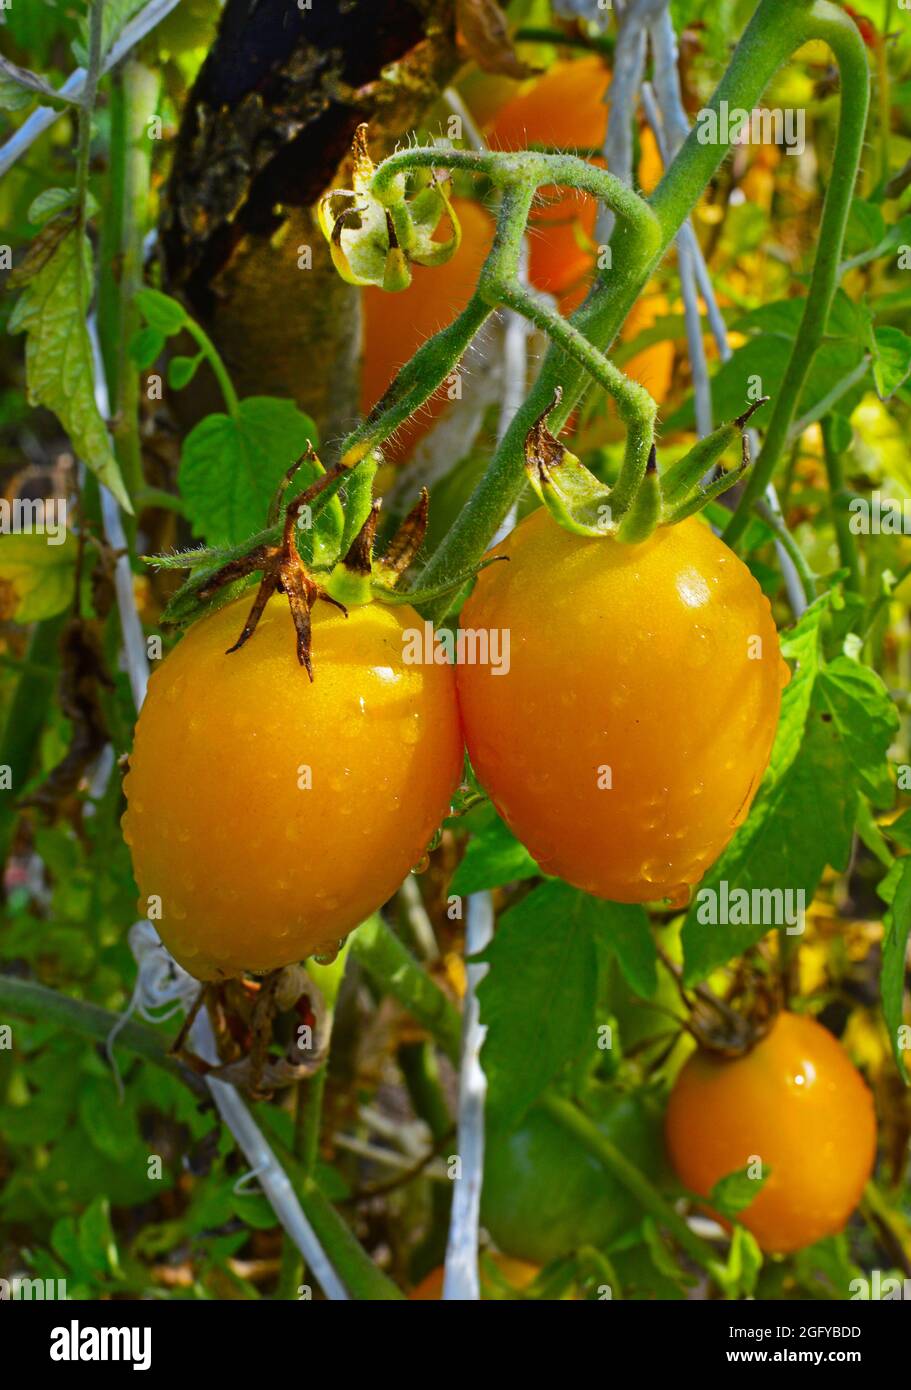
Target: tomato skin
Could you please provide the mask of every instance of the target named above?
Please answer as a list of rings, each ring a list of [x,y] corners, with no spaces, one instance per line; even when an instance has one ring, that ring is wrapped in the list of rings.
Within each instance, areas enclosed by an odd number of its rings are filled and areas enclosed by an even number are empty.
[[[451,667],[403,663],[403,631],[422,622],[412,609],[369,604],[344,615],[320,602],[313,611],[314,683],[297,663],[294,630],[286,599],[272,597],[254,636],[240,652],[224,655],[240,633],[249,607],[249,596],[196,623],[153,676],[139,720],[125,788],[129,804],[122,823],[132,855],[143,915],[149,911],[148,895],[160,895],[162,916],[156,924],[165,943],[182,965],[200,980],[278,968],[336,943],[389,897],[422,854],[448,805],[461,771],[462,747]]]
[[[499,1248],[512,1256],[542,1266],[585,1245],[604,1246],[637,1224],[643,1212],[624,1187],[597,1160],[544,1111],[534,1108],[510,1135],[488,1134],[480,1219]],[[641,1171],[657,1179],[662,1165],[662,1147],[659,1121],[637,1097],[615,1095],[594,1122]]]
[[[729,1062],[701,1050],[687,1061],[672,1091],[666,1117],[666,1136],[670,1159],[683,1184],[693,1192],[706,1196],[719,1179],[746,1166],[754,1155],[771,1171],[763,1190],[739,1218],[766,1252],[789,1253],[841,1231],[858,1202],[875,1163],[876,1121],[872,1095],[840,1043],[810,1016],[782,1013],[765,1039],[744,1057]]]
[[[509,632],[509,669],[498,673],[492,665],[459,665],[457,672],[460,707],[471,763],[498,810],[543,868],[594,895],[623,903],[670,899],[682,903],[745,818],[770,755],[786,673],[768,601],[744,564],[696,517],[659,531],[637,547],[569,534],[540,509],[524,520],[494,553],[510,557],[483,570],[461,614],[463,628]]]

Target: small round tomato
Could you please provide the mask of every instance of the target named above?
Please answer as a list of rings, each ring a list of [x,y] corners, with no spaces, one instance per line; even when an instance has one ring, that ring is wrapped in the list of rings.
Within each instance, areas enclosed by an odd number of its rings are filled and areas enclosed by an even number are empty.
[[[372,286],[363,290],[363,359],[361,381],[361,410],[366,414],[377,402],[398,372],[424,342],[455,319],[471,298],[493,239],[493,221],[483,207],[469,199],[456,199],[452,205],[461,225],[462,241],[453,259],[443,267],[412,266],[412,281],[408,288],[394,294]],[[402,458],[428,430],[447,404],[446,392],[441,388],[384,446],[384,452],[392,459]]]
[[[272,597],[253,637],[240,651],[225,655],[245,624],[250,599],[235,602],[195,624],[153,676],[139,720],[125,788],[128,801],[123,826],[140,891],[140,911],[151,916],[169,950],[198,979],[227,978],[245,971],[265,972],[330,948],[387,899],[421,856],[446,810],[461,771],[462,748],[452,668],[403,662],[403,631],[422,625],[413,609],[372,604],[352,609],[348,616],[319,603],[312,614],[314,683],[297,663],[294,628],[285,598]]]
[[[482,571],[460,618],[464,629],[500,631],[501,663],[458,666],[459,699],[471,762],[498,810],[543,869],[599,897],[622,902],[684,900],[745,819],[770,755],[786,673],[768,601],[745,565],[697,518],[659,529],[644,544],[626,545],[609,538],[585,538],[565,531],[542,508],[523,521],[494,553],[509,558]]]
[[[636,1225],[644,1213],[631,1195],[588,1150],[576,1141],[544,1110],[532,1109],[518,1128],[506,1136],[488,1135],[480,1219],[499,1248],[511,1256],[544,1265],[585,1245],[604,1246]],[[596,1124],[642,1172],[657,1178],[662,1163],[659,1121],[639,1099],[631,1096],[615,1096],[594,1119]]]
[[[809,1016],[781,1013],[769,1034],[743,1057],[729,1061],[700,1050],[687,1061],[672,1090],[666,1118],[668,1154],[682,1183],[692,1192],[706,1197],[720,1179],[759,1159],[770,1175],[756,1198],[737,1218],[753,1233],[764,1251],[782,1253],[797,1250],[841,1230],[858,1202],[872,1171],[876,1150],[876,1123],[872,1095],[838,1040]]]

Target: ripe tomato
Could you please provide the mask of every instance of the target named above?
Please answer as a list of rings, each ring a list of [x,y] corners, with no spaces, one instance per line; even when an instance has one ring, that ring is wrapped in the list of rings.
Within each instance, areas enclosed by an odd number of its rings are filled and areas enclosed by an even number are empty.
[[[748,1054],[731,1062],[701,1051],[689,1058],[672,1090],[666,1120],[667,1144],[672,1163],[685,1187],[706,1196],[719,1179],[746,1166],[756,1156],[771,1173],[760,1193],[739,1218],[767,1252],[792,1252],[841,1230],[859,1200],[872,1170],[876,1151],[876,1124],[872,1095],[839,1042],[811,1017],[782,1013],[768,1035]]]
[[[505,1136],[488,1135],[480,1219],[499,1248],[514,1257],[544,1265],[585,1245],[604,1246],[636,1225],[643,1212],[628,1192],[585,1147],[573,1140],[544,1110],[532,1109],[518,1129]],[[661,1167],[660,1124],[643,1102],[631,1096],[614,1096],[595,1123],[641,1171],[657,1178]]]
[[[685,898],[745,819],[769,757],[777,723],[782,683],[787,677],[768,601],[744,564],[697,517],[658,531],[637,546],[569,534],[542,508],[523,521],[495,552],[510,558],[483,571],[462,613],[462,627],[508,633],[510,666],[460,665],[456,672],[466,740],[473,766],[501,814],[543,869],[597,896],[623,902]]]
[[[447,807],[461,771],[462,747],[451,667],[403,663],[403,630],[422,623],[413,609],[369,604],[344,615],[320,603],[313,611],[314,684],[297,663],[293,625],[285,598],[272,597],[252,640],[235,654],[225,655],[243,627],[250,599],[237,601],[194,625],[153,678],[139,719],[128,778],[124,836],[131,850],[144,914],[151,894],[161,899],[160,935],[178,960],[198,979],[227,978],[247,970],[265,972],[332,946],[389,897],[422,854]]]
[[[366,414],[386,390],[400,367],[412,357],[419,346],[440,329],[445,327],[463,310],[473,293],[493,238],[493,223],[488,213],[476,202],[458,198],[452,203],[463,232],[460,247],[453,259],[442,267],[412,266],[412,282],[406,290],[394,294],[372,287],[363,290],[363,359],[361,381],[361,410]],[[394,439],[383,447],[390,459],[403,458],[427,431],[448,402],[443,388],[414,417],[401,427]]]

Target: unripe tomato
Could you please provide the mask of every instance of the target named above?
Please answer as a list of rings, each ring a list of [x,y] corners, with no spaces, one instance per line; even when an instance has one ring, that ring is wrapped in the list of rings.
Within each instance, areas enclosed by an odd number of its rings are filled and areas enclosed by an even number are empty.
[[[659,529],[639,546],[571,534],[540,509],[522,522],[495,552],[510,559],[483,570],[461,616],[462,627],[509,633],[509,665],[459,665],[458,688],[466,740],[474,769],[503,817],[543,869],[599,897],[624,902],[685,899],[745,818],[769,758],[786,674],[768,601],[745,565],[697,518]]]
[[[739,1218],[766,1251],[785,1254],[841,1231],[858,1202],[872,1171],[876,1150],[876,1123],[872,1095],[840,1043],[810,1016],[781,1013],[769,1034],[743,1057],[727,1061],[702,1050],[690,1057],[673,1087],[666,1117],[666,1134],[670,1158],[683,1184],[697,1194],[708,1195],[716,1182],[759,1158],[770,1174],[758,1196]]]
[[[452,668],[403,663],[403,630],[422,624],[413,609],[369,604],[345,615],[320,603],[313,610],[314,683],[297,663],[292,619],[284,597],[272,597],[253,638],[238,652],[225,655],[244,625],[250,599],[239,600],[194,625],[152,679],[139,720],[125,788],[129,804],[123,822],[145,914],[152,894],[161,899],[160,935],[179,962],[198,979],[227,978],[247,970],[265,972],[331,947],[389,897],[421,856],[445,812],[461,772],[462,750]]]
[[[640,1222],[643,1212],[632,1196],[585,1147],[576,1141],[544,1110],[532,1109],[518,1128],[506,1136],[488,1135],[480,1219],[499,1248],[511,1256],[544,1265],[585,1245],[604,1246]],[[637,1097],[623,1096],[613,1098],[594,1122],[641,1171],[657,1179],[662,1163],[659,1121]]]

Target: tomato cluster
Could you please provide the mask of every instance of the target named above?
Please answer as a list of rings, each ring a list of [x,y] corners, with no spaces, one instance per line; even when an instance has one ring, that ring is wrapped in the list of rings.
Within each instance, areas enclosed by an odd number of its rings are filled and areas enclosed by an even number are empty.
[[[542,509],[524,521],[500,548],[510,562],[486,568],[463,612],[463,628],[502,635],[500,664],[451,665],[411,661],[411,635],[424,625],[414,609],[370,603],[345,615],[321,605],[313,614],[319,678],[311,686],[295,662],[291,618],[281,598],[272,598],[252,643],[226,657],[241,620],[235,603],[198,622],[152,680],[132,754],[124,832],[132,847],[143,912],[152,916],[176,957],[201,979],[268,970],[332,946],[389,897],[426,848],[457,784],[464,741],[475,769],[501,814],[543,868],[598,896],[629,902],[682,898],[716,858],[748,810],[771,750],[785,672],[768,603],[746,567],[697,519],[662,529],[640,546],[564,532]]]

